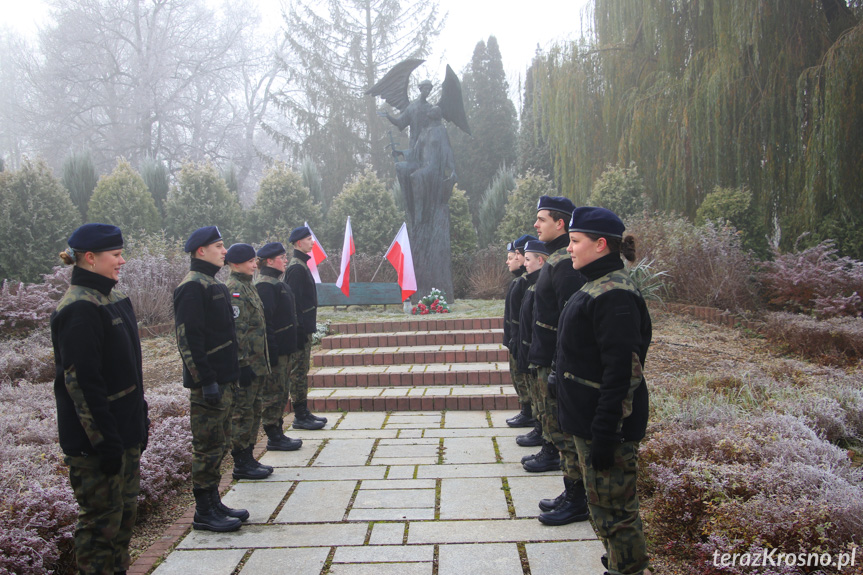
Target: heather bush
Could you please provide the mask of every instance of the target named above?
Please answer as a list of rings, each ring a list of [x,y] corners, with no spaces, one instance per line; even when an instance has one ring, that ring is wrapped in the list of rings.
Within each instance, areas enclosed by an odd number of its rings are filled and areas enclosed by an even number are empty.
[[[127,243],[125,255],[127,262],[121,269],[118,289],[130,298],[140,324],[149,326],[173,322],[173,291],[189,270],[189,256],[182,251],[176,242],[171,242],[161,234],[150,234]]]
[[[763,286],[764,296],[773,309],[814,314],[819,317],[860,316],[863,312],[863,262],[846,257],[840,257],[833,241],[828,240],[806,249],[784,254],[776,254],[773,262],[764,262],[758,277]]]
[[[765,315],[764,335],[781,346],[789,352],[821,362],[843,365],[859,362],[863,356],[863,317],[837,317],[819,320],[810,316],[785,312],[772,312]]]
[[[46,381],[52,378],[54,374],[53,351],[50,338],[50,333],[46,327],[32,332],[24,338],[11,338],[2,342],[0,349],[0,386],[8,384],[16,384],[22,382]]]
[[[64,266],[56,266],[51,274],[43,275],[43,283],[27,284],[5,280],[0,285],[0,335],[20,335],[38,327],[45,326],[57,303],[68,287],[72,269]]]

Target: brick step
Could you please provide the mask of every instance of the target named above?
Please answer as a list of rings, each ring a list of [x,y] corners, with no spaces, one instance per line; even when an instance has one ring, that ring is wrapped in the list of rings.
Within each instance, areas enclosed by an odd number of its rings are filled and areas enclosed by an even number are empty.
[[[322,367],[308,374],[310,388],[402,386],[507,385],[512,385],[508,362],[429,364],[416,364],[377,366]]]
[[[491,329],[503,329],[503,320],[500,316],[495,318],[443,319],[419,319],[392,321],[353,323],[331,323],[329,327],[330,332],[336,334],[351,334],[426,331],[476,330]]]
[[[477,362],[508,362],[508,351],[501,343],[485,344],[385,347],[331,349],[315,353],[312,358],[313,366],[322,367],[416,364]]]
[[[382,387],[360,389],[310,390],[307,407],[314,412],[361,411],[400,411],[459,410],[519,409],[518,398],[511,386],[476,386],[444,387],[419,387],[395,389]]]
[[[336,335],[323,338],[320,345],[324,349],[418,346],[443,345],[486,344],[502,342],[502,329],[484,329],[482,330],[421,331],[407,332],[387,332],[367,334]]]

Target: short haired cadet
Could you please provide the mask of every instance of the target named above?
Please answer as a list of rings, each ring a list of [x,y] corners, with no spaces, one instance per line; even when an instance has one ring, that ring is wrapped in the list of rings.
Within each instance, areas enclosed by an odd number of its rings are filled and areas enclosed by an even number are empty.
[[[543,195],[539,199],[537,205],[536,212],[543,210],[554,211],[572,215],[575,206],[572,201],[565,197]]]
[[[289,243],[295,243],[303,239],[312,235],[310,228],[306,226],[300,226],[293,229],[289,237]]]
[[[251,245],[244,243],[237,243],[228,248],[225,258],[226,263],[238,264],[246,262],[256,257],[255,249]]]
[[[287,252],[284,245],[279,242],[270,242],[259,248],[256,255],[261,259],[271,259]]]
[[[221,234],[216,226],[204,226],[192,232],[185,243],[184,250],[187,253],[193,253],[200,247],[209,245],[221,240],[222,238]]]

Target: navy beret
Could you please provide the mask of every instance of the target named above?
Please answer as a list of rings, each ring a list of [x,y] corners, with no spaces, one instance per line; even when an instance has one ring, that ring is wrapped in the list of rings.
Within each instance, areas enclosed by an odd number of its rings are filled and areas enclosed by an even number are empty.
[[[569,232],[578,232],[594,234],[605,237],[622,238],[625,227],[620,218],[613,212],[605,208],[599,207],[578,207],[572,213],[572,217],[569,224]]]
[[[574,203],[566,197],[548,196],[543,195],[539,199],[537,206],[537,211],[546,210],[562,212],[567,214],[571,214],[575,208]]]
[[[289,237],[289,242],[294,243],[307,237],[311,236],[311,230],[306,226],[300,226],[293,229]]]
[[[257,252],[257,257],[265,259],[271,259],[287,252],[285,248],[280,242],[270,242],[261,247]]]
[[[119,249],[123,247],[123,240],[121,230],[116,226],[108,224],[96,223],[88,223],[77,228],[71,235],[68,240],[68,244],[71,249],[80,252],[99,252]]]
[[[512,243],[514,251],[520,249],[523,251],[527,242],[532,240],[536,241],[538,239],[531,235],[524,234]]]
[[[255,249],[251,245],[244,243],[238,243],[232,245],[228,250],[225,258],[226,262],[237,264],[246,262],[256,257]]]
[[[196,250],[200,247],[209,245],[222,239],[220,232],[216,226],[205,226],[194,231],[187,240],[184,247],[184,251],[188,253],[194,252]]]
[[[537,239],[533,239],[526,242],[524,249],[525,252],[538,253],[548,257],[549,253],[546,243]]]

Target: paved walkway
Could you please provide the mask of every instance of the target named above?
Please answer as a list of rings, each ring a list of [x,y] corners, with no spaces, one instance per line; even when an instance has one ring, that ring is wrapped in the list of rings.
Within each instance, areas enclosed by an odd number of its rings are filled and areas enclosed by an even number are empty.
[[[327,428],[317,431],[288,431],[288,435],[304,439],[303,449],[295,452],[267,452],[260,460],[276,469],[266,481],[237,481],[223,498],[228,505],[247,508],[252,516],[238,532],[221,534],[191,530],[154,572],[158,575],[218,574],[290,575],[598,575],[604,571],[599,560],[603,549],[588,522],[558,527],[547,527],[536,521],[538,499],[556,496],[562,489],[561,473],[528,474],[519,463],[522,456],[536,450],[516,446],[514,436],[528,430],[507,428],[504,420],[516,411],[399,411],[330,413]]]

